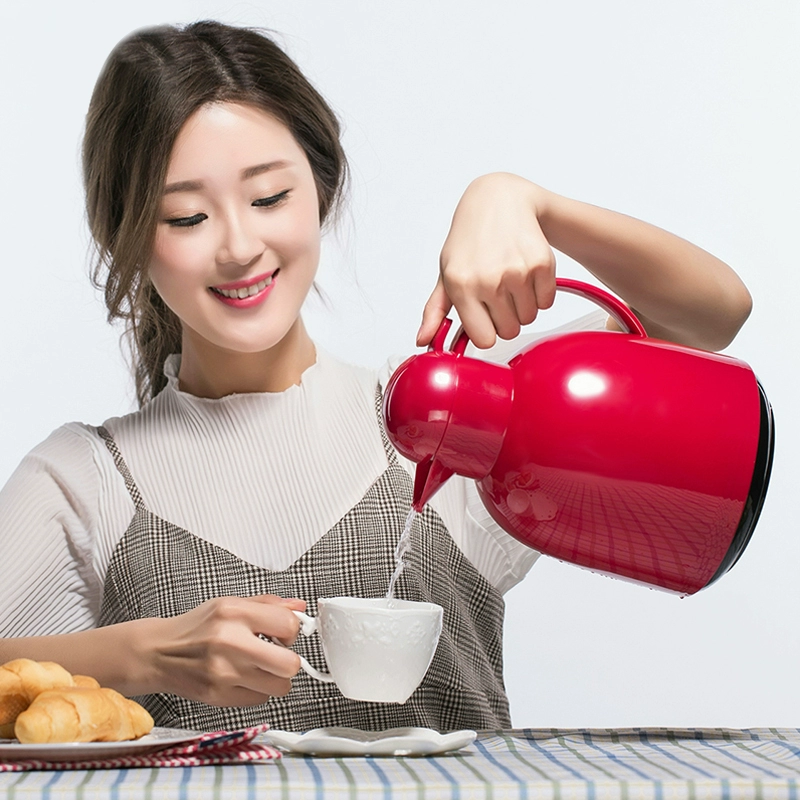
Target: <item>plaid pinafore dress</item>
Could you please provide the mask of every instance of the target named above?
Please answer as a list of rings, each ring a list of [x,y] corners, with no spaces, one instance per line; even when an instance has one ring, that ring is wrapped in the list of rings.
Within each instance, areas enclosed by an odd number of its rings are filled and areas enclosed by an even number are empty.
[[[405,705],[354,701],[343,696],[335,685],[315,681],[302,671],[294,678],[291,693],[254,707],[216,707],[170,694],[154,694],[135,698],[150,711],[157,725],[201,730],[236,729],[266,722],[275,729],[303,732],[317,727],[346,726],[369,730],[416,726],[440,730],[509,728],[511,724],[502,675],[502,648],[503,598],[462,554],[437,513],[427,506],[415,522],[407,563],[395,587],[397,598],[438,603],[444,610],[442,634],[432,664],[424,680]],[[167,617],[184,613],[209,599],[221,596],[247,596],[266,593],[305,599],[309,615],[317,614],[316,598],[340,596],[384,597],[395,565],[394,553],[411,504],[412,483],[384,433],[379,413],[379,425],[389,465],[358,504],[289,568],[275,571],[256,566],[149,512],[112,435],[104,428],[98,428],[135,505],[135,516],[113,553],[105,579],[100,626],[146,617]],[[318,636],[300,637],[292,648],[319,669],[327,669]]]

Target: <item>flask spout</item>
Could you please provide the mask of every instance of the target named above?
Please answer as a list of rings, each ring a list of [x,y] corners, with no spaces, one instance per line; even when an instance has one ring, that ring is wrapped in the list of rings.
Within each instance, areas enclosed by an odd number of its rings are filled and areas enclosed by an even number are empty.
[[[418,512],[454,473],[479,481],[489,473],[502,448],[513,399],[513,374],[510,366],[489,363],[463,355],[468,340],[463,332],[459,334],[452,351],[443,351],[444,337],[451,321],[445,319],[428,352],[410,357],[395,370],[384,391],[383,404],[384,427],[390,441],[400,454],[417,464],[413,494],[413,509]]]
[[[428,457],[418,463],[415,474],[412,507],[414,511],[420,512],[429,500],[454,473],[454,470],[444,465],[433,457]]]

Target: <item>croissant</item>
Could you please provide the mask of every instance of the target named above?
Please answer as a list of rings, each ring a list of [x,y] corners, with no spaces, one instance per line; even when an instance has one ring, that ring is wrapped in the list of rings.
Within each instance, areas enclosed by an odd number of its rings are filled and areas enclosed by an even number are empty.
[[[10,661],[0,667],[0,738],[10,738],[14,736],[14,724],[17,717],[41,692],[51,689],[64,688],[76,686],[100,687],[96,680],[87,676],[73,676],[56,662],[39,662],[24,658]]]
[[[84,688],[77,687],[44,691],[38,695],[27,709],[18,716],[14,730],[18,740],[24,744],[65,742],[120,741],[135,739],[149,732],[154,724],[152,717],[142,706],[109,688]]]

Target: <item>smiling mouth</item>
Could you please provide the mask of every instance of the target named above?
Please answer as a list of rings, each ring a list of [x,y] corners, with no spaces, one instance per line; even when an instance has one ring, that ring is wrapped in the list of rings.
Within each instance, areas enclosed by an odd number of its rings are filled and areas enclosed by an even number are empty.
[[[279,270],[276,270],[273,274],[262,280],[251,285],[233,289],[225,289],[212,286],[209,289],[216,294],[229,299],[242,299],[254,296],[263,290],[272,283]]]

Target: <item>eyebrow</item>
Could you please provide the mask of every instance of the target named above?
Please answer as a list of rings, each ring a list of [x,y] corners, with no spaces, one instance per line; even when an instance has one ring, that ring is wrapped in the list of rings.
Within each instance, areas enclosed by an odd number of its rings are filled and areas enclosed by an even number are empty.
[[[241,171],[241,180],[247,180],[272,170],[281,169],[291,166],[291,162],[284,160],[277,160],[252,166]],[[183,192],[200,191],[203,187],[202,182],[189,180],[172,183],[165,186],[163,195]]]
[[[251,178],[269,171],[286,168],[291,165],[291,162],[281,159],[247,168],[242,171],[242,179],[245,180]]]

